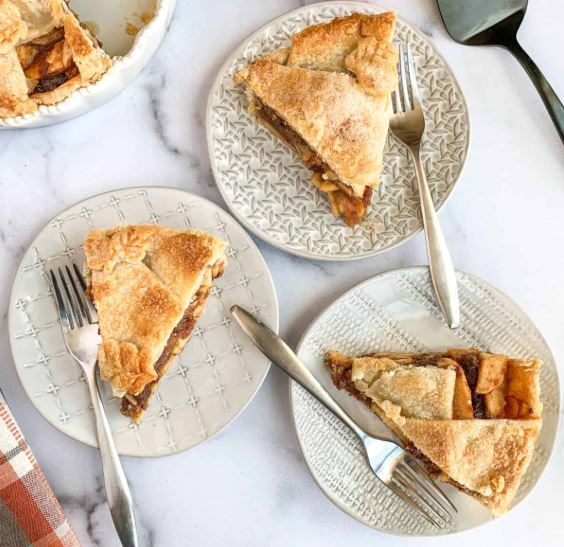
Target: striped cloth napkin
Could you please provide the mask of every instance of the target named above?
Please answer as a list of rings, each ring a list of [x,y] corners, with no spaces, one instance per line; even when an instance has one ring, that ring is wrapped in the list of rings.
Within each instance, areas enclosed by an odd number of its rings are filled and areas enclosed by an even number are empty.
[[[13,547],[27,546],[46,547],[81,547],[67,520],[46,479],[15,422],[0,391],[0,546]]]

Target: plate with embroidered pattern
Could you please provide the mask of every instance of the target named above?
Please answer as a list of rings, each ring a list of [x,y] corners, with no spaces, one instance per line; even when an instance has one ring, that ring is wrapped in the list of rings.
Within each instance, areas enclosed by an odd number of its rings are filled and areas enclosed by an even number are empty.
[[[255,395],[267,374],[269,362],[233,324],[229,310],[236,303],[253,310],[274,329],[278,329],[278,304],[270,273],[259,251],[249,236],[231,216],[214,204],[198,196],[178,189],[155,187],[142,187],[114,191],[91,197],[66,209],[48,223],[28,248],[17,271],[12,290],[9,311],[10,342],[16,369],[27,395],[40,414],[59,430],[73,438],[92,446],[97,446],[93,415],[87,386],[81,370],[66,350],[48,275],[49,269],[74,261],[81,266],[84,261],[83,241],[90,228],[107,228],[120,224],[154,224],[183,229],[195,228],[212,234],[228,242],[226,271],[217,281],[188,344],[163,377],[139,426],[119,412],[121,399],[113,396],[109,384],[101,381],[102,397],[119,454],[138,456],[161,456],[183,451],[209,438],[230,423],[245,407]]]

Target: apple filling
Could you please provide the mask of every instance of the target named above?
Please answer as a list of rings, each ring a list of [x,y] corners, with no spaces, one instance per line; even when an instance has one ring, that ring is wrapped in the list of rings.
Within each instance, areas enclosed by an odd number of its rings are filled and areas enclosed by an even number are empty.
[[[121,413],[136,420],[140,417],[147,408],[149,400],[156,389],[159,381],[168,369],[174,356],[180,352],[190,337],[198,319],[202,313],[212,287],[212,279],[222,276],[225,262],[221,261],[210,268],[209,272],[204,277],[204,281],[197,291],[192,301],[184,313],[182,318],[172,332],[160,356],[154,364],[154,368],[159,378],[146,385],[138,395],[127,393],[122,397],[121,406]]]
[[[364,217],[372,196],[372,188],[366,185],[362,198],[352,194],[350,189],[347,185],[342,183],[334,172],[310,146],[292,129],[288,123],[273,110],[260,101],[258,97],[254,96],[249,110],[257,116],[259,120],[298,154],[305,165],[313,172],[312,179],[313,184],[321,191],[327,193],[334,216],[342,216],[346,224],[351,227],[361,222]]]

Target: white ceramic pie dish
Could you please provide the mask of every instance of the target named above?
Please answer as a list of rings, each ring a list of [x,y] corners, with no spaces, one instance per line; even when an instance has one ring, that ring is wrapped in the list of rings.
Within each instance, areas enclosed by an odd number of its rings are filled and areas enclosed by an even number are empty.
[[[0,129],[43,127],[66,121],[84,114],[98,107],[117,95],[136,78],[155,53],[163,39],[173,14],[177,0],[99,0],[95,2],[88,0],[70,0],[69,5],[77,14],[82,23],[94,23],[95,33],[105,49],[114,59],[114,63],[101,79],[93,84],[77,89],[68,98],[54,105],[41,105],[36,113],[4,119],[0,119]],[[144,26],[139,16],[145,13],[154,13],[154,17]],[[139,32],[133,36],[131,30],[135,27],[140,28]]]

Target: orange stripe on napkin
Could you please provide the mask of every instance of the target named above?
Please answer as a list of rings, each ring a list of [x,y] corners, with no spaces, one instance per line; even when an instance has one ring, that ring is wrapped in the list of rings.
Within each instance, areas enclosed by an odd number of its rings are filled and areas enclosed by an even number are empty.
[[[15,547],[22,547],[32,545],[36,547],[81,547],[46,479],[11,415],[0,394],[0,508],[5,507],[5,514],[11,524],[5,528],[0,527],[0,545],[8,545]],[[11,512],[13,521],[8,516]]]
[[[19,478],[8,461],[0,464],[0,491],[7,487],[18,480]]]
[[[20,525],[31,542],[35,542],[51,533],[52,529],[29,491],[21,481],[17,481],[0,491],[0,494],[5,504],[16,517]]]

